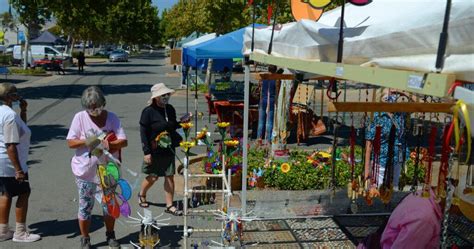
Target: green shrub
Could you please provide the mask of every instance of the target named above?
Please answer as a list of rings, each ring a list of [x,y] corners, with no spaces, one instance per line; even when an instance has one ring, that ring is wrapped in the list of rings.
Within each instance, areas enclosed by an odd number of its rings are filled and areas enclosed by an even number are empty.
[[[308,157],[311,153],[296,150],[291,152],[289,163],[291,168],[289,172],[285,173],[281,171],[281,163],[274,163],[266,169],[263,176],[265,184],[270,187],[274,187],[283,190],[296,190],[319,189],[325,189],[329,187],[332,177],[331,178],[332,172],[330,162],[313,165],[313,163],[308,162]],[[337,187],[343,187],[350,181],[351,173],[351,168],[349,163],[341,159],[336,161],[335,175]],[[361,174],[363,166],[360,162],[356,164],[355,175]],[[358,154],[356,154],[356,158],[360,156],[360,149]]]
[[[399,187],[402,188],[405,186],[409,186],[413,184],[414,173],[415,169],[415,161],[411,158],[406,161],[405,165],[406,166],[402,168],[401,174],[399,180]],[[419,162],[418,167],[418,178],[417,185],[424,181],[425,173],[425,167],[423,162]]]
[[[0,55],[0,65],[11,65],[13,60],[13,56],[11,55]]]
[[[10,73],[13,74],[17,74],[34,75],[43,75],[47,72],[46,71],[45,69],[40,67],[35,67],[37,68],[32,69],[34,68],[21,69],[23,68],[9,68]]]

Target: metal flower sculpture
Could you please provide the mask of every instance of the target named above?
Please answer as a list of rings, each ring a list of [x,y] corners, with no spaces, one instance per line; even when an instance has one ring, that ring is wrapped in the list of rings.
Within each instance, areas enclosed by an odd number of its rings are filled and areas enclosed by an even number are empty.
[[[151,211],[145,210],[144,216],[138,212],[137,213],[140,218],[128,217],[133,220],[130,220],[126,222],[131,223],[135,226],[141,226],[139,237],[139,242],[137,243],[130,241],[133,246],[137,248],[148,248],[146,247],[154,248],[159,244],[160,240],[159,236],[157,231],[160,230],[160,226],[169,225],[169,223],[162,223],[163,221],[167,221],[172,218],[161,219],[157,219],[164,215],[163,213],[153,218]]]

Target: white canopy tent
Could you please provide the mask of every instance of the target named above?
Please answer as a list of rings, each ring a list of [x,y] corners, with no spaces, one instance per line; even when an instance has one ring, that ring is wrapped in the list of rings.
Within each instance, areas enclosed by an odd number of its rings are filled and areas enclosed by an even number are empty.
[[[183,48],[193,46],[204,42],[215,38],[216,37],[216,33],[211,33],[199,37],[193,40],[182,45]]]
[[[357,65],[430,72],[435,71],[435,64],[440,34],[442,28],[446,5],[445,0],[401,0],[397,1],[389,0],[376,0],[365,6],[346,5],[345,16],[343,63]],[[314,60],[325,62],[336,62],[339,31],[340,9],[338,8],[324,14],[318,22],[306,20],[281,25],[275,29],[272,50],[272,56]],[[443,73],[450,73],[455,74],[457,80],[474,81],[474,0],[453,0],[449,24],[449,36]],[[269,27],[265,29],[256,29],[254,38],[255,46],[254,52],[266,54],[269,46],[272,29]],[[252,30],[248,28],[244,36],[244,54],[250,54],[252,35]]]

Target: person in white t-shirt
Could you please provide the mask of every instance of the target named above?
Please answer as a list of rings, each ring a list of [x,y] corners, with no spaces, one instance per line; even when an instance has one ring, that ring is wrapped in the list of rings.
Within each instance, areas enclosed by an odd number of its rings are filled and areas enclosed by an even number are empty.
[[[28,168],[27,164],[30,142],[31,132],[26,123],[26,114],[27,102],[19,95],[15,86],[9,83],[2,83],[0,86],[0,186],[0,241],[12,239],[16,242],[33,242],[42,238],[38,235],[29,233],[26,229],[26,220],[30,191],[30,186],[28,180]],[[9,220],[9,214],[12,202],[12,198],[18,196],[16,203],[16,227],[15,232],[10,231],[8,224]],[[21,110],[19,117],[12,107],[19,104]]]

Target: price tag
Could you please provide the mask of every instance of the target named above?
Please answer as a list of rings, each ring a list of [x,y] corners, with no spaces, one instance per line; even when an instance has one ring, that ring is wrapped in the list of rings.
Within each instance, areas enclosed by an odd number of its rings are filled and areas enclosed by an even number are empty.
[[[344,68],[339,66],[337,66],[336,69],[335,75],[338,76],[343,76],[344,70]]]
[[[407,84],[408,88],[416,89],[421,90],[419,89],[423,89],[424,85],[423,76],[415,75],[411,75],[408,77],[408,81]]]

